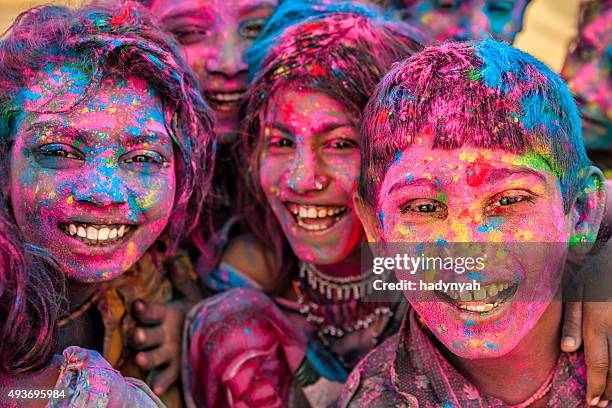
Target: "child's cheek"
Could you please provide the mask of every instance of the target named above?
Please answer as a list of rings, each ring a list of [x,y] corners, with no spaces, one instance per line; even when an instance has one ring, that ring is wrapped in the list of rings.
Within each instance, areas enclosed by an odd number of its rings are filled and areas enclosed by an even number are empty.
[[[359,167],[360,163],[359,154],[341,158],[334,158],[329,161],[329,172],[335,180],[335,185],[342,190],[341,193],[347,194],[352,196],[356,190],[359,177]]]
[[[139,213],[144,215],[150,221],[167,218],[170,213],[174,199],[175,183],[174,177],[167,174],[162,176],[150,177],[141,177],[136,179],[128,184],[130,195],[134,201],[134,210]]]
[[[260,183],[266,195],[272,194],[278,196],[280,192],[285,174],[289,174],[290,163],[284,160],[279,160],[266,155],[261,159],[260,166]]]

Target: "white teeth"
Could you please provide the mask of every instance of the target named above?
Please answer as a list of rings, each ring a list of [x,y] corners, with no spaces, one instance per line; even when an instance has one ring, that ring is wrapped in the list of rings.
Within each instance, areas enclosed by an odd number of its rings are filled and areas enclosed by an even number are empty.
[[[100,229],[98,233],[98,240],[100,241],[104,241],[108,239],[109,237],[110,229],[105,227],[101,229]]]
[[[487,292],[489,296],[495,296],[497,295],[499,291],[497,286],[494,284],[493,284],[488,287]]]
[[[71,236],[77,236],[80,238],[86,239],[88,243],[102,242],[122,237],[130,230],[130,226],[123,225],[118,228],[94,226],[88,225],[86,224],[78,226],[74,224],[69,224],[64,227],[64,231]]]
[[[222,102],[237,102],[241,100],[244,94],[243,92],[231,92],[229,93],[213,93],[211,94],[212,98]]]
[[[302,218],[312,218],[312,219],[329,217],[340,213],[344,211],[348,207],[331,207],[325,208],[309,206],[297,206],[289,205],[289,210],[295,215],[297,215]]]
[[[87,227],[87,238],[91,240],[97,240],[98,234],[98,230],[90,226],[91,227]]]
[[[303,228],[310,231],[319,231],[327,228],[329,228],[324,225],[318,224],[307,224],[302,221],[299,218],[298,221],[298,225]]]

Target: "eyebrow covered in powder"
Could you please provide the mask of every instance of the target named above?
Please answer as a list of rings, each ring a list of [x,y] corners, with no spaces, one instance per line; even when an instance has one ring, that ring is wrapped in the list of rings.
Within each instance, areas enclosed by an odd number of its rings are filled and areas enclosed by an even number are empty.
[[[349,127],[353,128],[356,126],[352,123],[348,122],[340,122],[338,123],[325,123],[321,125],[313,130],[313,134],[317,136],[323,135],[344,127]],[[270,125],[270,128],[276,129],[281,131],[289,135],[294,135],[295,133],[288,127],[284,124],[279,122],[275,122]]]
[[[488,171],[484,178],[483,183],[489,185],[498,183],[503,180],[515,175],[524,175],[538,178],[540,182],[546,182],[544,176],[538,172],[535,171],[528,168],[518,167],[512,167],[508,168],[493,168]],[[394,182],[388,190],[386,194],[390,194],[402,188],[415,186],[416,187],[438,188],[439,186],[433,179],[423,178],[413,178],[408,176],[404,176]]]
[[[266,9],[273,10],[276,6],[274,2],[269,2],[255,1],[250,3],[243,6],[239,9],[239,14],[243,16],[250,14],[254,12],[262,9]]]
[[[27,128],[25,132],[32,134],[42,134],[51,131],[57,134],[66,136],[77,140],[83,144],[90,142],[94,133],[89,131],[51,121],[36,122]],[[138,135],[122,134],[123,138],[123,145],[132,147],[143,144],[160,144],[164,146],[173,144],[169,135],[162,132],[154,131],[148,131],[140,129],[142,133]]]
[[[162,24],[166,25],[170,25],[180,23],[184,23],[186,19],[194,22],[209,23],[214,21],[215,17],[213,13],[208,10],[206,10],[195,8],[191,8],[193,9],[178,10],[170,13],[164,16],[161,20]]]

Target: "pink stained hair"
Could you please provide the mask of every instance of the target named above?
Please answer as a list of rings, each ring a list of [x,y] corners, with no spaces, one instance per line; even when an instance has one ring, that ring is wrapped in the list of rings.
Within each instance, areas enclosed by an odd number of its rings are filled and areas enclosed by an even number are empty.
[[[169,253],[190,233],[200,227],[200,220],[205,226],[209,218],[205,205],[210,195],[216,145],[212,115],[201,94],[197,81],[172,39],[155,24],[146,9],[132,0],[117,3],[101,2],[87,4],[75,9],[49,5],[34,7],[20,14],[0,42],[0,178],[8,177],[9,154],[22,110],[19,95],[30,79],[36,72],[67,61],[75,61],[88,76],[89,83],[84,97],[104,75],[111,74],[126,78],[131,76],[143,79],[158,92],[166,109],[165,124],[172,138],[176,160],[177,191],[171,216],[166,230],[170,239]],[[53,106],[49,106],[46,113],[54,113]]]
[[[371,206],[376,204],[379,186],[392,163],[418,136],[432,136],[434,148],[453,149],[465,144],[485,148],[500,148],[516,154],[531,152],[541,157],[558,177],[566,211],[579,189],[590,163],[583,144],[580,119],[573,97],[560,77],[537,59],[503,42],[492,40],[480,40],[471,42],[451,42],[428,48],[396,65],[382,80],[375,90],[364,111],[361,130],[362,138],[361,151],[362,169],[358,192]]]
[[[344,105],[350,113],[359,118],[372,90],[392,64],[420,50],[423,34],[408,24],[386,19],[372,9],[348,3],[324,5],[312,5],[286,2],[281,5],[270,19],[266,28],[250,52],[249,56],[251,84],[245,105],[244,135],[240,152],[248,169],[245,179],[246,185],[239,199],[239,213],[244,214],[244,227],[269,251],[275,254],[275,264],[271,265],[277,277],[275,286],[265,290],[272,293],[280,293],[290,281],[288,277],[295,271],[296,260],[266,199],[258,179],[259,157],[262,150],[262,122],[271,99],[276,92],[286,86],[326,93]],[[296,17],[306,17],[296,22]]]
[[[67,302],[64,297],[64,281],[58,267],[44,251],[24,244],[17,228],[10,219],[7,211],[1,204],[2,198],[0,194],[0,317],[0,385],[5,378],[33,372],[47,365],[53,355],[57,341],[58,329],[57,322],[65,310]]]

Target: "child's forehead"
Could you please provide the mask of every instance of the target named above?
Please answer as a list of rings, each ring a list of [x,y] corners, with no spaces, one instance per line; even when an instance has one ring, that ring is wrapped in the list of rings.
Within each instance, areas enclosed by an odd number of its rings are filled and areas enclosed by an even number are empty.
[[[67,59],[59,63],[53,64],[49,63],[37,71],[24,72],[29,79],[23,88],[16,90],[18,94],[17,101],[24,112],[66,112],[85,98],[94,103],[102,98],[110,99],[115,103],[130,101],[136,96],[141,96],[158,99],[157,92],[145,79],[134,77],[124,78],[112,72],[98,72],[94,74],[85,69],[83,62],[75,59]],[[95,81],[94,76],[103,76],[100,81]],[[110,101],[104,101],[107,105]]]
[[[464,146],[452,149],[433,148],[431,142],[417,138],[412,145],[402,150],[398,150],[390,159],[389,165],[380,188],[380,192],[387,192],[391,185],[400,179],[408,177],[412,179],[422,178],[432,180],[440,180],[447,179],[455,183],[469,183],[471,177],[476,173],[505,174],[541,175],[543,180],[555,176],[545,158],[532,151],[528,151],[521,154],[512,153],[498,148],[492,149],[468,146]],[[494,179],[499,180],[500,176]]]

